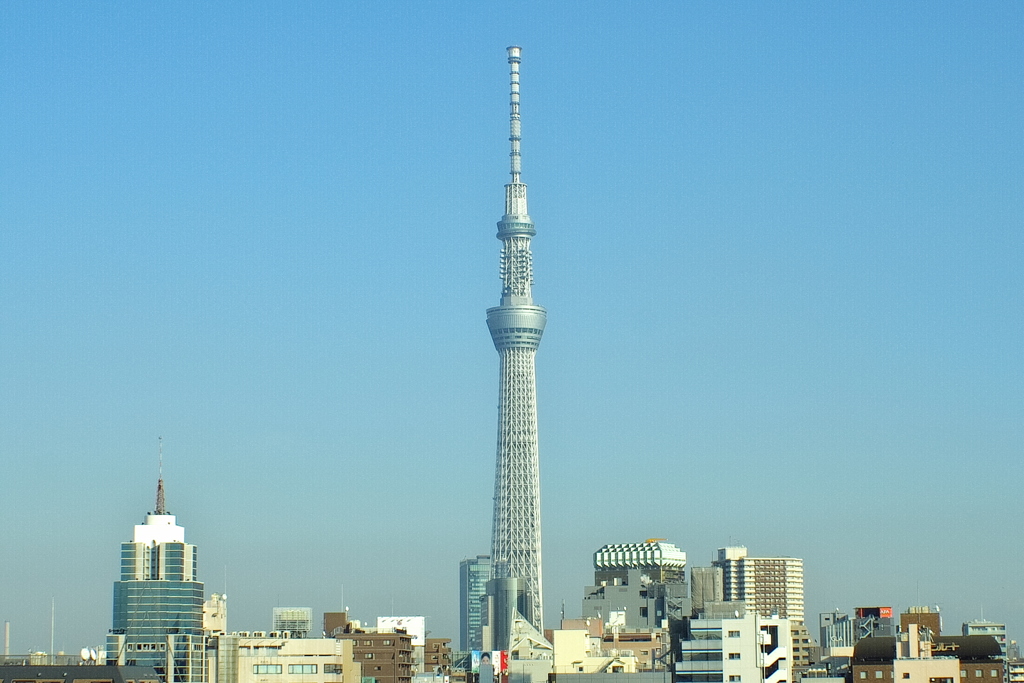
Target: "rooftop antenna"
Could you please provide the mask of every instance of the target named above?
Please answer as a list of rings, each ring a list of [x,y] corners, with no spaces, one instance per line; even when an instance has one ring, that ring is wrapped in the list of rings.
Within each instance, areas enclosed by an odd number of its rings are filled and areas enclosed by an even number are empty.
[[[162,476],[162,436],[158,437],[159,447],[159,458],[158,481],[156,500],[156,508],[154,514],[159,515],[166,515],[164,486]]]

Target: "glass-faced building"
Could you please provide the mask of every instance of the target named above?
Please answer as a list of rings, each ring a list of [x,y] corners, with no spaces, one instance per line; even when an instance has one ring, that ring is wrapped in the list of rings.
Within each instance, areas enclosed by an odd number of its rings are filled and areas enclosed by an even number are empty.
[[[107,638],[107,664],[147,666],[154,668],[165,683],[205,683],[207,679],[205,659],[206,639],[203,629],[204,585],[197,580],[197,548],[184,541],[184,529],[176,524],[175,517],[162,509],[162,496],[158,496],[158,511],[146,515],[145,524],[135,526],[133,540],[121,545],[121,579],[113,584],[113,624]]]
[[[475,558],[463,559],[460,564],[460,646],[463,651],[481,650],[483,645],[483,605],[482,600],[486,594],[486,586],[491,577],[491,559],[489,555],[479,555]]]

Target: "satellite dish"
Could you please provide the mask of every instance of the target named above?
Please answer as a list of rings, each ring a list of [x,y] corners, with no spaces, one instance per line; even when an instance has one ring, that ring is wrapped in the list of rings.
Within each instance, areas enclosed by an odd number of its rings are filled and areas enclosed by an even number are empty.
[[[83,648],[80,652],[80,657],[82,661],[88,661],[90,657],[90,652],[89,648]]]
[[[89,650],[89,657],[91,661],[97,661],[98,657],[98,653],[97,653],[96,649],[93,648]]]

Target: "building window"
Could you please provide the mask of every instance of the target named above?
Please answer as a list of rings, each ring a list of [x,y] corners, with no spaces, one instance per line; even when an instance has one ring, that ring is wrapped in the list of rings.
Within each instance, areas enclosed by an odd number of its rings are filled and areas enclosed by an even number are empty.
[[[382,640],[382,645],[387,646],[391,646],[392,644],[392,640],[388,639],[384,639],[386,640]]]
[[[317,673],[317,664],[288,664],[288,674],[313,674]]]
[[[728,637],[732,638],[735,637],[740,637],[740,631],[736,630],[732,630],[728,631]]]
[[[729,653],[729,659],[732,660],[739,660],[741,657],[740,653]]]
[[[367,659],[373,659],[374,657],[374,653],[371,653],[367,652],[369,653],[364,653],[364,658]]]
[[[722,661],[723,655],[722,651],[683,651],[682,656],[682,661]]]
[[[342,665],[338,664],[324,664],[324,674],[343,674],[343,669]]]
[[[880,670],[876,671],[875,672],[875,677],[876,679],[880,679],[883,678],[883,672]]]
[[[720,629],[693,629],[691,632],[693,640],[699,641],[708,640],[720,640],[722,637]]]
[[[730,675],[729,678],[729,682],[732,683],[738,683],[742,680],[740,675]]]
[[[868,678],[867,677],[867,672],[863,671],[860,671],[859,674],[859,678],[864,679]]]
[[[982,677],[983,675],[983,674],[982,670],[976,670],[975,672],[975,676],[978,677]]]
[[[253,666],[253,674],[281,674],[282,672],[283,666],[279,664],[258,664]]]
[[[910,674],[909,672],[905,672],[902,674],[902,678],[905,679],[910,679]]]
[[[998,677],[998,674],[996,669],[992,669],[991,671],[990,669],[990,676],[993,677]]]
[[[960,672],[960,677],[962,678],[966,678],[967,676],[967,671],[963,669],[961,669]]]

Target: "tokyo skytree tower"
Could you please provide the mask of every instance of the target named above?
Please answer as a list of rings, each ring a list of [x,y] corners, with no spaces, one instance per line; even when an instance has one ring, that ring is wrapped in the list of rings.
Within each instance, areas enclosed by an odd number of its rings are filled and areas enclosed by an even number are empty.
[[[507,47],[510,69],[510,104],[511,182],[505,186],[505,212],[498,226],[497,238],[502,242],[500,265],[502,292],[500,305],[487,310],[487,324],[500,360],[499,411],[492,536],[492,570],[494,579],[517,579],[521,593],[517,611],[542,633],[542,585],[539,466],[535,369],[535,357],[546,322],[546,309],[534,304],[531,292],[533,280],[530,240],[537,233],[527,211],[527,187],[521,180],[519,92],[520,47]]]

